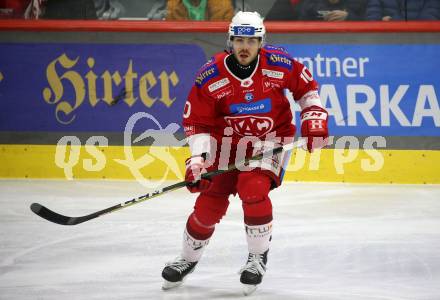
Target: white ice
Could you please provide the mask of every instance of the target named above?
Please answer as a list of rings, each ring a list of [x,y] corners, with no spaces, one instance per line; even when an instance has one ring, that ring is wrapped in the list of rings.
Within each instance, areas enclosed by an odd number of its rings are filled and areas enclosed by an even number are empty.
[[[165,263],[178,255],[184,225],[194,203],[195,196],[182,189],[76,226],[64,226],[53,224],[33,214],[28,207],[33,202],[38,202],[60,213],[76,216],[91,213],[149,192],[138,183],[123,181],[77,181],[1,180],[0,185],[0,300],[117,299],[235,299],[243,297],[237,272],[244,263],[247,255],[240,200],[232,197],[228,213],[217,227],[215,234],[196,270],[180,288],[170,291],[161,291],[161,271]],[[373,185],[302,183],[287,183],[271,193],[274,210],[274,230],[267,272],[261,285],[249,299],[299,299],[304,300],[401,299],[440,300],[440,185]]]

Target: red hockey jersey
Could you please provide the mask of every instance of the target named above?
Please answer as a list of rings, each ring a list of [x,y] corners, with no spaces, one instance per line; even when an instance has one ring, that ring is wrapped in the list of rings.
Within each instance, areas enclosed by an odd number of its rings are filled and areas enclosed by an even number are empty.
[[[254,71],[250,77],[242,80],[234,75],[228,68],[226,64],[226,59],[229,54],[225,52],[217,54],[208,61],[200,70],[186,102],[183,117],[183,125],[187,136],[199,133],[208,133],[216,137],[223,136],[226,127],[232,128],[234,141],[245,136],[255,136],[264,139],[266,135],[270,133],[280,137],[293,137],[295,133],[295,127],[292,123],[292,115],[289,102],[284,94],[284,89],[289,89],[297,100],[310,91],[317,90],[319,86],[305,66],[290,57],[283,48],[267,45],[259,53],[257,64]]]

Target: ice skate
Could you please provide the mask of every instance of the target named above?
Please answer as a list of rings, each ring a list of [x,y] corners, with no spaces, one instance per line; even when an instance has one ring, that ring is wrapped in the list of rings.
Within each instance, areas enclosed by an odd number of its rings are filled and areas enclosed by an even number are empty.
[[[165,267],[162,272],[162,277],[164,278],[164,282],[161,289],[166,290],[178,287],[182,284],[187,275],[193,272],[198,262],[189,262],[182,258],[178,257],[174,261],[167,263]]]
[[[245,296],[252,294],[257,288],[258,284],[260,284],[265,273],[266,269],[267,258],[268,250],[262,254],[257,254],[249,253],[248,259],[246,265],[241,269],[239,273],[241,274],[240,281],[243,285],[243,292]]]

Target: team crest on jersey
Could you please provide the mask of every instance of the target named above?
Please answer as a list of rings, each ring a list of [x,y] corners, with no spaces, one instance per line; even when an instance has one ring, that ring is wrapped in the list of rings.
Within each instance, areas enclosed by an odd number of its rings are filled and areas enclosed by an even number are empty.
[[[195,81],[196,86],[200,88],[202,86],[208,81],[212,78],[213,78],[219,75],[219,73],[218,69],[216,65],[212,65],[202,70],[198,75]]]
[[[284,73],[279,71],[264,69],[262,69],[262,74],[267,76],[268,77],[278,79],[282,79],[284,77]]]
[[[270,98],[266,98],[253,103],[245,103],[231,104],[230,106],[230,110],[231,114],[239,115],[244,114],[261,114],[270,112],[272,109],[272,102]]]
[[[286,68],[289,70],[293,69],[292,68],[292,61],[289,56],[277,53],[267,53],[266,56],[267,56],[268,64],[275,66],[278,66]]]
[[[253,100],[254,98],[253,94],[249,92],[250,93],[246,93],[244,98],[245,98],[246,101],[249,102]]]
[[[230,83],[229,79],[228,78],[224,78],[220,80],[213,83],[208,86],[208,90],[211,92],[213,92],[225,86]]]
[[[268,117],[246,116],[236,116],[232,117],[225,117],[226,123],[232,128],[234,132],[241,136],[255,136],[259,137],[264,135],[271,131],[274,123],[272,119]]]

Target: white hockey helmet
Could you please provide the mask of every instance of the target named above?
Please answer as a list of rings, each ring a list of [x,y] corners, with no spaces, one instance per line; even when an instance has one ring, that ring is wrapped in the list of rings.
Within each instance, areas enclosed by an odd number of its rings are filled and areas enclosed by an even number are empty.
[[[264,45],[266,31],[265,27],[263,23],[263,19],[258,12],[248,12],[238,11],[232,19],[231,24],[230,22],[229,28],[228,35],[229,33],[228,42],[229,47],[230,43],[232,37],[236,36],[247,37],[260,37]]]

